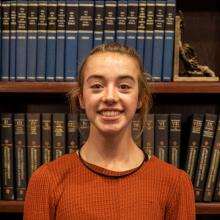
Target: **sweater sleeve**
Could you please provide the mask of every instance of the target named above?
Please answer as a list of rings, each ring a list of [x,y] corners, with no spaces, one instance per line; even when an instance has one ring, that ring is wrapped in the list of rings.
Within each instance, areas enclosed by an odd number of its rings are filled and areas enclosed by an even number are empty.
[[[166,215],[166,220],[194,220],[196,219],[195,208],[195,201],[193,187],[191,182],[188,176],[185,172],[181,170],[179,178],[177,184],[176,189],[173,189],[172,196],[172,197],[167,208]]]
[[[53,195],[53,191],[52,186],[53,188],[52,178],[49,172],[47,165],[45,164],[33,173],[31,177],[29,182],[25,200],[23,220],[50,220],[55,219],[54,216],[55,211]]]

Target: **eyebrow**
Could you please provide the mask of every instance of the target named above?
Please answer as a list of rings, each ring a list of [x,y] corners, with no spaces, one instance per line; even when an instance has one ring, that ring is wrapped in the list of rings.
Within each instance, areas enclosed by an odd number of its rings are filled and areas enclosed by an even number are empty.
[[[87,78],[87,82],[88,81],[92,79],[99,79],[104,80],[105,79],[102,75],[94,74],[96,75],[92,75]],[[135,81],[135,80],[131,75],[122,75],[118,77],[119,80],[128,79],[133,80],[131,81]]]

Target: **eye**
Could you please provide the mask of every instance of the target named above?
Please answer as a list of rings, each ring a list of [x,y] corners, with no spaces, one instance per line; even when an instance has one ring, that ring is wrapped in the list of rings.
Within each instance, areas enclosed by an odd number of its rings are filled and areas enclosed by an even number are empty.
[[[94,83],[96,84],[93,84],[89,87],[94,91],[98,91],[103,88],[102,84],[98,83]]]
[[[127,84],[120,84],[119,87],[121,90],[129,90],[131,87]]]

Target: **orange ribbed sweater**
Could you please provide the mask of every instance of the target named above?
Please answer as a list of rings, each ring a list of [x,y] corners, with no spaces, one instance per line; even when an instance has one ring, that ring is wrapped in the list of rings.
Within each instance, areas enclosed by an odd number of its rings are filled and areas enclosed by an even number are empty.
[[[173,220],[195,220],[195,210],[194,195],[192,185],[186,173],[152,156],[150,160],[145,162],[141,168],[134,173],[128,176],[119,178],[113,178],[101,176],[89,170],[79,159],[76,153],[61,156],[58,160],[42,165],[32,176],[29,183],[25,202],[24,215],[24,220],[68,220],[72,219],[89,220],[107,219],[116,220]],[[114,171],[108,171],[104,169],[107,172],[114,173]]]

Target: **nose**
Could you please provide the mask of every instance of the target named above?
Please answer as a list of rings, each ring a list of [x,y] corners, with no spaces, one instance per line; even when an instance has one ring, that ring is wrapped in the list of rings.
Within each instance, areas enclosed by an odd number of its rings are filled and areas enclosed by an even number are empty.
[[[110,87],[106,87],[106,90],[104,94],[103,93],[102,101],[106,103],[107,104],[113,104],[117,102],[118,100],[118,96],[117,92],[113,86],[108,86]]]

